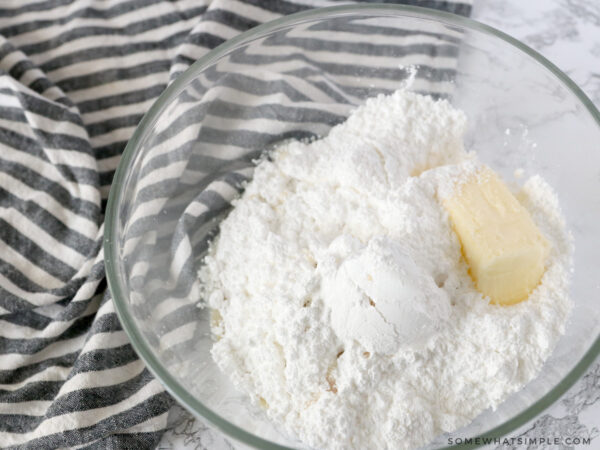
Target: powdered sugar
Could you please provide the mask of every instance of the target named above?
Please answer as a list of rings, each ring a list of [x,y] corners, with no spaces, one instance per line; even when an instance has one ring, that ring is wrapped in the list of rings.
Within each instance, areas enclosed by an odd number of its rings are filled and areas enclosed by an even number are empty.
[[[555,195],[539,176],[529,179],[517,195],[553,246],[542,282],[526,302],[509,307],[490,305],[474,288],[461,255],[460,244],[439,201],[479,167],[475,156],[462,149],[465,116],[445,102],[401,91],[369,100],[325,138],[311,143],[288,142],[257,166],[254,177],[222,226],[200,273],[209,307],[215,309],[213,357],[221,369],[274,420],[312,446],[322,448],[412,448],[426,443],[439,434],[467,424],[484,409],[495,406],[534,377],[558,340],[571,307],[567,292],[572,249]],[[423,295],[418,305],[407,301]],[[388,302],[390,292],[401,293]]]
[[[365,245],[350,235],[342,235],[331,243],[332,256],[318,262],[317,273],[321,278],[320,295],[330,312],[331,326],[342,343],[355,340],[369,353],[393,354],[401,347],[414,346],[424,342],[443,327],[450,314],[450,300],[447,292],[437,286],[433,276],[417,262],[420,258],[399,241],[383,236],[375,236]]]

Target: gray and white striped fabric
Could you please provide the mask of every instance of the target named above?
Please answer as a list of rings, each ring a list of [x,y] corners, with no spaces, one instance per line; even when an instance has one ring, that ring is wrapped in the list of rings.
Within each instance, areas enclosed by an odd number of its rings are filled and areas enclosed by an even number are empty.
[[[152,448],[160,439],[172,401],[135,354],[119,324],[105,283],[102,246],[105,201],[121,152],[143,114],[171,80],[210,49],[252,26],[293,12],[340,2],[303,0],[285,1],[238,0],[5,0],[0,3],[0,447],[31,448],[86,447],[93,448]],[[396,2],[437,8],[465,15],[470,13],[470,1],[409,0]],[[227,101],[235,101],[236,86],[222,86],[218,92],[223,102],[212,104],[211,114],[228,117]],[[195,161],[188,161],[181,177],[193,177]],[[286,91],[294,88],[274,82],[269,89]],[[186,213],[194,215],[192,199],[184,199]],[[205,95],[200,79],[196,91],[199,97]],[[244,176],[223,180],[233,186]],[[346,86],[345,94],[352,97],[352,86]],[[206,140],[215,142],[214,130]],[[252,150],[252,142],[245,142],[244,148]],[[243,57],[235,63],[245,65]]]

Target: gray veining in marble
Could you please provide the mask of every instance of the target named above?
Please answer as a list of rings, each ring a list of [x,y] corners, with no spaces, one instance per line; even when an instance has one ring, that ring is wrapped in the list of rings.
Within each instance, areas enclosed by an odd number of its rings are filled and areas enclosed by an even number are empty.
[[[596,105],[600,107],[600,0],[475,0],[473,18],[503,31],[519,39],[540,52],[572,78],[586,93]],[[569,438],[590,439],[590,445],[562,445],[550,447],[546,444],[489,446],[485,448],[510,449],[579,448],[600,449],[600,362],[597,361],[587,372],[562,398],[534,420],[510,434],[510,438],[558,438],[565,441]],[[188,449],[201,450],[238,450],[246,447],[233,443],[221,433],[194,419],[178,405],[170,413],[171,430],[165,434],[158,448],[162,450]]]

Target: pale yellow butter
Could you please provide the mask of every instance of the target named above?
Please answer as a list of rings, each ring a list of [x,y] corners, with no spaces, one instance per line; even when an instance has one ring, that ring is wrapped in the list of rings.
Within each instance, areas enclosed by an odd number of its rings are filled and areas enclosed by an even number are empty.
[[[463,253],[470,268],[470,273],[478,290],[490,298],[493,303],[508,305],[517,303],[527,298],[531,292],[539,283],[545,269],[544,263],[549,250],[549,244],[536,226],[528,212],[511,193],[496,173],[484,166],[480,171],[458,187],[453,195],[443,201],[462,246]]]

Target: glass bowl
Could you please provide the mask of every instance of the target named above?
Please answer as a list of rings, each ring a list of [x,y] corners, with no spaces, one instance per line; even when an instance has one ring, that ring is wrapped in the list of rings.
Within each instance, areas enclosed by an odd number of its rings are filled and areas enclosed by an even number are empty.
[[[600,349],[599,293],[600,205],[600,115],[592,103],[568,77],[536,52],[497,30],[462,17],[415,7],[383,5],[348,5],[298,13],[263,25],[235,37],[200,59],[168,87],[143,118],[123,154],[108,201],[105,236],[105,258],[108,281],[120,320],[138,354],[171,394],[191,412],[244,444],[264,449],[299,448],[303,445],[282,433],[240,393],[236,392],[211,359],[210,312],[195,306],[202,296],[196,272],[221,220],[228,214],[231,200],[243,190],[243,181],[251,178],[256,157],[284,139],[323,136],[368,97],[402,88],[447,98],[466,113],[470,121],[465,145],[510,181],[517,167],[527,174],[539,173],[556,189],[575,242],[575,270],[571,290],[575,304],[566,333],[536,379],[510,397],[496,411],[486,410],[467,427],[433,441],[429,448],[447,447],[450,438],[502,437],[533,418],[563,394],[596,358]]]

